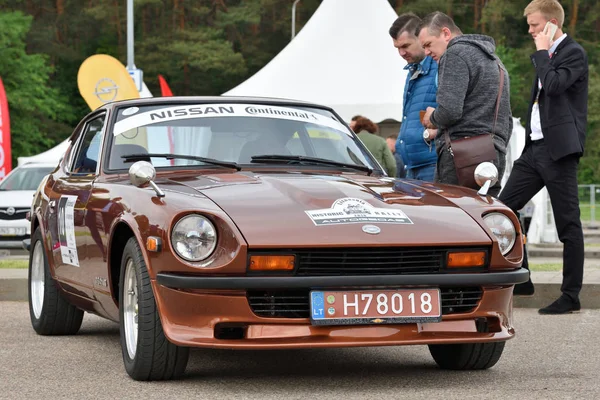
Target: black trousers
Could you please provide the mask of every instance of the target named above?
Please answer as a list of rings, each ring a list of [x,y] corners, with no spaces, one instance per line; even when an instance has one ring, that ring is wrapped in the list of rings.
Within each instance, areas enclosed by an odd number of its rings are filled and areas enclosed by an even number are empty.
[[[514,162],[514,166],[504,189],[498,198],[515,212],[523,208],[530,199],[545,186],[548,190],[559,239],[564,244],[563,257],[563,280],[561,288],[562,293],[572,299],[577,300],[582,287],[584,256],[584,241],[580,215],[577,180],[577,170],[580,158],[574,155],[553,161],[548,153],[544,140],[539,140],[526,147],[519,159]],[[525,259],[523,267],[528,268],[527,259]]]

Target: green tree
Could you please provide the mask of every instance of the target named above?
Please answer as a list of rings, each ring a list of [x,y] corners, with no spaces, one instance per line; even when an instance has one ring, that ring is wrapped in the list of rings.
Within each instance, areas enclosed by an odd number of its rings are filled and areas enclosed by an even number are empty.
[[[49,87],[48,82],[52,69],[48,64],[46,55],[40,54],[27,54],[25,38],[31,27],[32,17],[19,12],[0,12],[0,72],[7,94],[11,124],[11,135],[13,162],[16,166],[16,157],[35,154],[52,146],[56,141],[48,127],[56,127],[56,122],[60,114],[68,114],[66,99],[62,98],[57,90]]]
[[[578,173],[579,183],[597,184],[600,183],[600,89],[600,69],[595,65],[590,65],[589,70],[589,77],[588,118],[588,125],[584,156],[581,161]]]

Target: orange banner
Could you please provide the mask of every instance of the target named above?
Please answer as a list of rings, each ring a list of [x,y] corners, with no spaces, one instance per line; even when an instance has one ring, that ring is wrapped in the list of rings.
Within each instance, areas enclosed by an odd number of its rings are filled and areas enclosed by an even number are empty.
[[[77,79],[80,93],[90,108],[94,110],[106,103],[115,101],[140,98],[140,95],[134,82],[124,65],[118,60],[108,55],[98,54],[90,57],[85,60],[80,67]]]
[[[8,103],[2,80],[0,77],[0,181],[12,170],[11,147],[10,123]]]

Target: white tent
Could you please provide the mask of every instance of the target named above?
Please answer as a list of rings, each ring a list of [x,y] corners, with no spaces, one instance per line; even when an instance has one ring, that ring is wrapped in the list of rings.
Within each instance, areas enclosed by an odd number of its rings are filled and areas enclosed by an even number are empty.
[[[356,114],[361,114],[378,123],[386,119],[401,121],[403,90],[407,72],[403,68],[406,64],[393,45],[387,30],[398,16],[387,0],[324,0],[303,28],[289,44],[263,68],[243,83],[223,94],[225,96],[252,96],[286,98],[314,102],[332,107],[347,122]]]

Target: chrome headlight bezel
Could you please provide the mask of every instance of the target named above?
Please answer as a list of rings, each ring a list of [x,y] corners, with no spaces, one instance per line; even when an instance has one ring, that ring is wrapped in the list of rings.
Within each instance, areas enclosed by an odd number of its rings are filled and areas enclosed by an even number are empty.
[[[492,212],[483,216],[483,221],[497,240],[500,251],[503,256],[509,253],[513,249],[517,239],[517,232],[513,221],[506,215],[500,212]]]
[[[174,223],[170,234],[171,247],[174,253],[179,257],[188,262],[193,263],[203,261],[210,257],[214,252],[217,246],[218,238],[217,229],[210,219],[200,214],[188,214],[183,216]],[[207,244],[205,247],[202,243],[198,246],[193,246],[192,240],[198,240]]]

